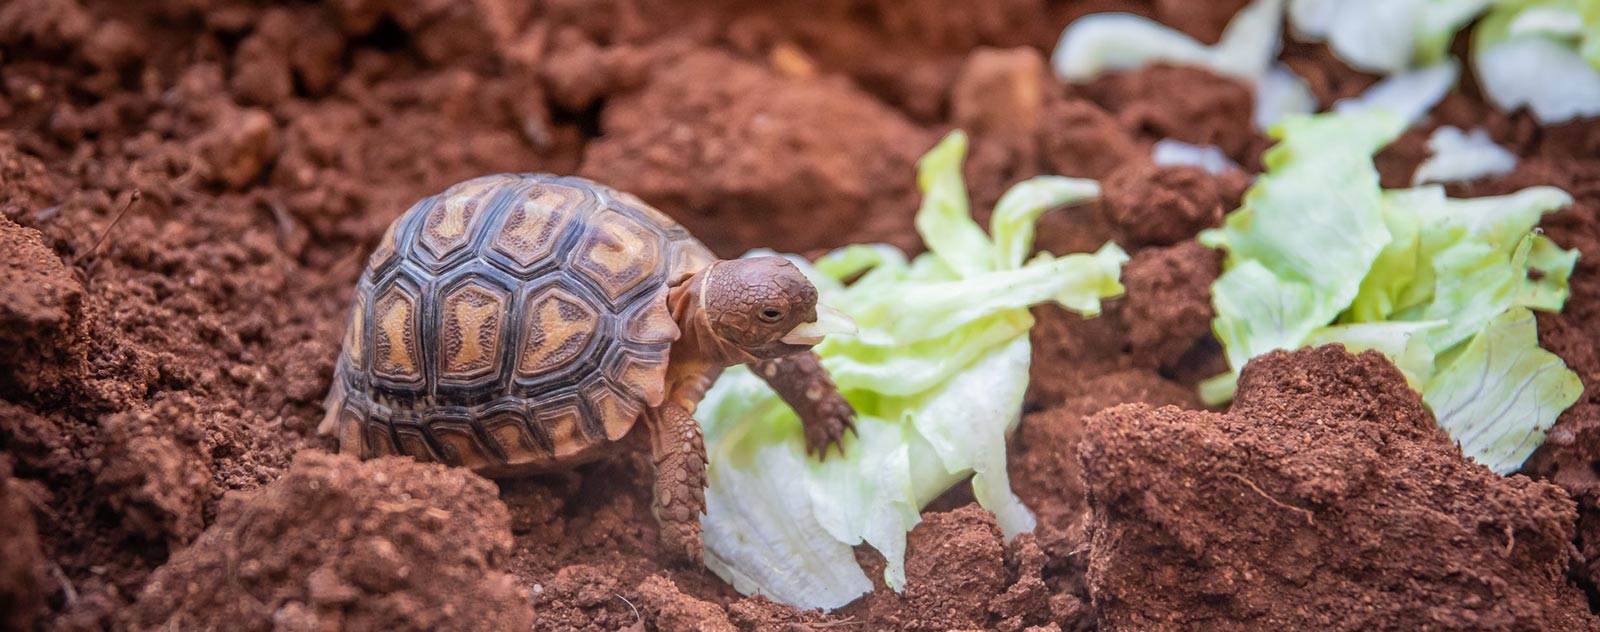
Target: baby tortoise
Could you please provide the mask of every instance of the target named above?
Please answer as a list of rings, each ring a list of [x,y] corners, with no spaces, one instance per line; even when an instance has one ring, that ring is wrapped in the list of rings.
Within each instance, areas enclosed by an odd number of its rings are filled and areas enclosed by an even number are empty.
[[[635,197],[581,178],[503,173],[469,180],[416,204],[391,225],[362,275],[320,433],[336,435],[341,451],[367,458],[398,454],[470,468],[486,476],[503,477],[567,468],[595,458],[628,433],[642,415],[651,438],[655,476],[653,509],[667,546],[693,560],[700,559],[706,456],[699,425],[691,415],[724,367],[744,363],[765,379],[802,418],[809,451],[822,455],[853,426],[854,413],[810,349],[828,334],[854,331],[850,318],[817,303],[817,290],[792,263],[776,256],[720,261],[681,226]]]

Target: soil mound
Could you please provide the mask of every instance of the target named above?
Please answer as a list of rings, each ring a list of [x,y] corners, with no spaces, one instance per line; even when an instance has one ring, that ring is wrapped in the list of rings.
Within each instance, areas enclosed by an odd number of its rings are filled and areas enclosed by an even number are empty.
[[[534,615],[526,593],[501,568],[511,549],[510,518],[491,483],[466,471],[394,458],[363,462],[317,452],[304,452],[281,479],[259,490],[227,496],[214,523],[192,546],[177,553],[153,575],[129,615],[133,626],[140,629],[331,630],[440,630],[531,629]]]
[[[854,242],[890,240],[907,247],[914,197],[914,162],[934,140],[897,113],[836,77],[814,78],[785,76],[721,52],[696,51],[655,70],[647,87],[609,103],[600,119],[603,135],[587,146],[580,173],[638,196],[672,215],[708,244],[761,244],[782,251],[800,252]]]
[[[1518,476],[1503,478],[1465,459],[1391,364],[1373,351],[1354,356],[1333,345],[1290,353],[1277,351],[1252,361],[1242,374],[1236,403],[1226,415],[1133,404],[1111,408],[1089,419],[1080,451],[1092,514],[1087,582],[1104,630],[1208,629],[1449,630],[1599,629],[1580,591],[1566,580],[1573,536],[1573,502],[1556,486]]]

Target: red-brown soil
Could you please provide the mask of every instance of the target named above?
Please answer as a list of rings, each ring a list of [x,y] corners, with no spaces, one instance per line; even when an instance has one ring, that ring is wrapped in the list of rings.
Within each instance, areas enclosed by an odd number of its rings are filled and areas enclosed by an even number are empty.
[[[1144,595],[1170,577],[1090,571],[1121,549],[1091,545],[1109,506],[1088,501],[1117,481],[1082,479],[1078,451],[1085,416],[1122,403],[1198,408],[1193,385],[1223,367],[1206,323],[1217,259],[1190,240],[1237,201],[1243,178],[1149,166],[1149,145],[1165,136],[1216,145],[1249,170],[1267,142],[1250,129],[1248,88],[1201,71],[1166,66],[1077,86],[1060,85],[1042,64],[1062,26],[1096,10],[1143,13],[1211,42],[1242,1],[1096,0],[1085,2],[637,0],[346,0],[269,6],[247,0],[14,0],[0,4],[0,516],[0,627],[28,630],[139,629],[161,625],[395,630],[510,625],[546,630],[1087,629],[1124,625],[1124,610],[1104,606],[1107,580]],[[1027,414],[1010,448],[1014,487],[1041,519],[1038,532],[1006,544],[960,488],[936,502],[910,537],[906,593],[878,592],[834,613],[805,612],[738,594],[708,572],[675,563],[657,547],[646,458],[636,450],[563,474],[493,486],[465,473],[391,462],[359,465],[319,454],[327,445],[314,436],[355,276],[388,223],[414,201],[468,177],[499,171],[581,173],[633,191],[681,220],[723,255],[763,245],[806,252],[869,239],[913,246],[914,159],[956,125],[974,134],[966,171],[980,218],[1010,183],[1042,172],[1105,179],[1106,199],[1046,216],[1037,241],[1052,252],[1087,251],[1115,238],[1131,251],[1126,294],[1095,320],[1040,307]],[[1563,568],[1591,595],[1600,581],[1600,353],[1600,128],[1590,122],[1549,129],[1488,109],[1469,82],[1378,160],[1386,185],[1404,186],[1435,125],[1481,126],[1525,159],[1515,173],[1451,189],[1472,196],[1549,183],[1571,190],[1578,203],[1544,224],[1557,243],[1583,250],[1566,313],[1539,316],[1544,343],[1577,369],[1588,390],[1525,469],[1549,484],[1483,478],[1419,429],[1361,419],[1366,435],[1326,430],[1328,467],[1372,472],[1365,485],[1417,483],[1384,502],[1390,523],[1355,515],[1366,493],[1319,496],[1316,532],[1235,480],[1145,468],[1151,488],[1214,495],[1184,526],[1234,527],[1237,537],[1307,533],[1389,538],[1410,514],[1489,521],[1461,532],[1459,555],[1417,538],[1382,548],[1385,572],[1436,579],[1438,561],[1458,563],[1440,624],[1524,620],[1554,629],[1585,614]],[[1150,616],[1283,616],[1259,591],[1202,593],[1193,585],[1151,604]],[[1315,46],[1289,45],[1284,55],[1325,104],[1371,84]],[[1395,621],[1419,623],[1430,611],[1369,575],[1318,595],[1393,609]],[[1237,540],[1233,558],[1188,573],[1248,563],[1258,583],[1306,572],[1293,557],[1251,557]],[[1290,415],[1233,412],[1234,434],[1172,421],[1200,437],[1242,436],[1293,422]],[[1294,500],[1280,462],[1228,461],[1273,497]],[[1407,438],[1384,468],[1356,446],[1387,435]],[[1396,473],[1428,467],[1455,478],[1425,485]],[[1202,521],[1207,512],[1256,517],[1251,523]],[[247,578],[234,563],[255,560],[272,572]],[[1158,524],[1116,523],[1152,538]],[[870,577],[883,560],[863,550]]]
[[[1087,583],[1103,630],[1217,629],[1448,630],[1600,629],[1581,591],[1567,580],[1575,521],[1574,502],[1557,486],[1520,476],[1502,477],[1465,459],[1397,369],[1374,351],[1355,356],[1336,346],[1273,353],[1252,360],[1241,373],[1237,397],[1226,415],[1128,403],[1087,418],[1080,450],[1090,509]]]
[[[199,540],[172,557],[151,576],[128,615],[134,627],[156,629],[343,629],[376,630],[403,628],[447,630],[528,629],[534,616],[527,594],[503,568],[511,546],[509,515],[491,483],[461,470],[396,458],[359,462],[348,456],[306,451],[278,481],[257,491],[232,493],[221,503],[216,520]]]

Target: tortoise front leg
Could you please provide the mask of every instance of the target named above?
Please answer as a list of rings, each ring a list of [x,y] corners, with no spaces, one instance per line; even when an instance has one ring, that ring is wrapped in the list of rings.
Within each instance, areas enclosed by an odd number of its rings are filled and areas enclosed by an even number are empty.
[[[705,495],[707,458],[700,425],[681,404],[669,402],[644,413],[649,428],[655,474],[653,512],[661,527],[661,541],[667,548],[693,564],[702,560],[702,548],[700,516],[705,510]]]
[[[750,363],[750,368],[767,382],[800,417],[805,433],[808,453],[813,453],[825,460],[829,446],[838,445],[842,456],[843,452],[842,440],[846,431],[854,431],[855,410],[840,393],[815,352],[806,351],[787,356]]]

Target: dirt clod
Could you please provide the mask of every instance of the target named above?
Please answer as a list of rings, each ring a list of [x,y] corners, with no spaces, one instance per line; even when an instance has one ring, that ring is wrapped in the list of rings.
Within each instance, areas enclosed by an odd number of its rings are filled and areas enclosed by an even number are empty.
[[[1195,167],[1162,167],[1143,160],[1134,160],[1123,164],[1109,174],[1102,184],[1102,196],[1099,208],[1116,233],[1118,243],[1126,247],[1169,246],[1194,237],[1201,230],[1220,225],[1224,214],[1238,206],[1239,182],[1249,182],[1243,173],[1231,172],[1215,176]]]
[[[1042,160],[1052,174],[1102,179],[1117,166],[1146,152],[1109,112],[1086,100],[1049,101],[1044,112],[1045,123],[1040,134]]]
[[[287,622],[297,629],[402,630],[531,629],[534,615],[526,593],[501,568],[510,551],[509,518],[491,483],[466,471],[394,458],[359,463],[348,457],[306,452],[278,482],[257,491],[227,497],[216,521],[192,546],[181,551],[153,575],[130,614],[133,624],[147,628],[270,630]]]
[[[683,594],[670,579],[659,575],[654,575],[644,581],[636,590],[640,596],[642,609],[660,630],[702,630],[708,632],[736,632],[736,628],[729,622],[727,613],[720,606]]]
[[[276,152],[278,143],[274,123],[270,115],[260,109],[228,109],[220,116],[210,131],[199,139],[196,151],[206,166],[211,178],[231,188],[239,189],[256,179]]]
[[[1111,408],[1087,420],[1081,452],[1091,511],[1088,585],[1103,630],[1177,629],[1200,625],[1216,629],[1450,629],[1455,630],[1598,629],[1581,592],[1566,579],[1573,525],[1572,501],[1556,486],[1519,477],[1503,478],[1463,458],[1398,370],[1373,351],[1354,356],[1332,345],[1290,353],[1277,351],[1253,360],[1243,371],[1234,407],[1226,415],[1133,404]]]
[[[1116,113],[1117,119],[1130,130],[1136,130],[1150,141],[1169,138],[1193,144],[1218,146],[1231,159],[1248,166],[1256,163],[1251,148],[1259,148],[1259,138],[1252,124],[1253,98],[1250,86],[1196,67],[1161,64],[1154,64],[1133,72],[1103,76],[1084,88],[1100,106]]]
[[[208,456],[201,447],[203,431],[196,419],[194,403],[186,398],[174,398],[162,402],[151,411],[116,415],[105,421],[98,460],[103,466],[96,475],[96,487],[126,527],[143,538],[168,544],[173,549],[194,539],[202,532],[204,507],[214,492]]]
[[[988,605],[991,598],[1005,590],[1005,575],[1001,534],[991,515],[971,504],[951,512],[926,514],[922,523],[912,530],[907,539],[905,600],[909,611],[916,617],[906,623],[906,630],[940,630],[985,627],[988,620]]]
[[[1126,289],[1124,297],[1111,307],[1110,316],[1119,320],[1126,329],[1132,360],[1139,366],[1159,369],[1167,373],[1203,378],[1211,375],[1196,375],[1209,369],[1213,375],[1226,367],[1208,366],[1203,362],[1204,348],[1213,344],[1209,336],[1213,314],[1209,288],[1221,271],[1222,255],[1191,240],[1171,247],[1149,248],[1135,252],[1124,267],[1122,281]]]
[[[47,247],[38,231],[20,226],[0,214],[0,393],[18,391],[37,397],[49,397],[60,390],[67,378],[61,373],[79,370],[86,354],[82,326],[83,288],[56,254]]]

